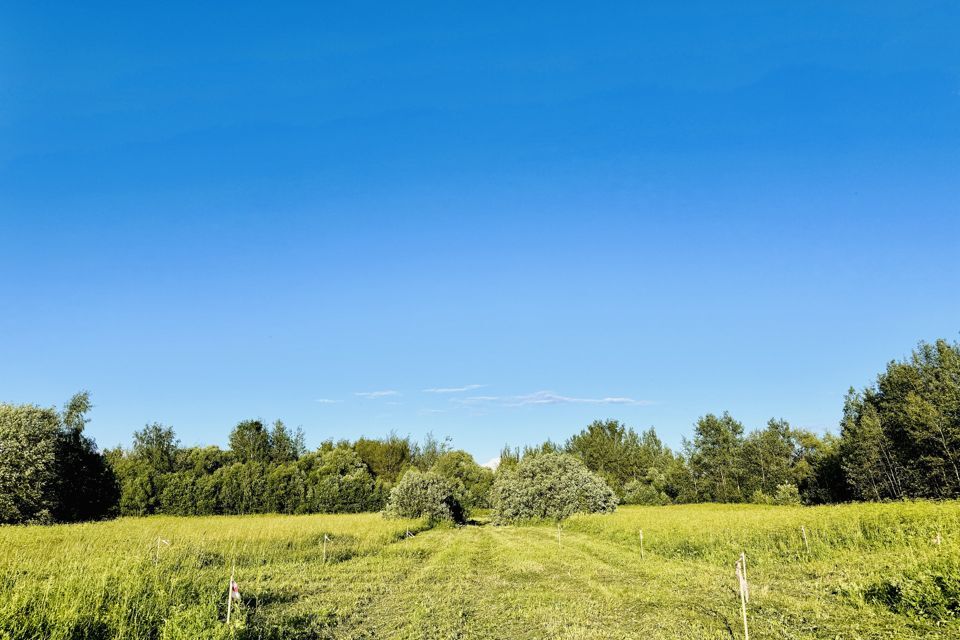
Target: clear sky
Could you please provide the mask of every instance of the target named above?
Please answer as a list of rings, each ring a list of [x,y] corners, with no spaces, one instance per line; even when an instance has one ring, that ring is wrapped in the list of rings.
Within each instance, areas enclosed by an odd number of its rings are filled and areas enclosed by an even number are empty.
[[[95,405],[89,430],[102,446],[129,443],[131,431],[153,420],[173,425],[184,444],[223,443],[235,422],[253,416],[303,427],[312,446],[324,439],[388,433],[448,436],[483,462],[504,445],[564,439],[596,418],[618,418],[637,428],[652,426],[674,447],[701,414],[728,410],[752,429],[774,415],[815,430],[836,429],[846,388],[868,384],[890,359],[904,357],[919,339],[956,338],[960,329],[960,11],[956,2],[764,2],[704,3],[452,3],[20,3],[0,11],[0,401],[60,404],[78,389],[89,389]]]

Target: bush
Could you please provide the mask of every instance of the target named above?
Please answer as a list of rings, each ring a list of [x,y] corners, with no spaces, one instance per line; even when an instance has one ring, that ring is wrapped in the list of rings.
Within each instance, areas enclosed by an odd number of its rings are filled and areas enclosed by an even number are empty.
[[[410,518],[426,517],[431,523],[446,521],[458,523],[466,522],[463,508],[455,494],[455,488],[449,480],[433,472],[421,472],[415,469],[410,469],[402,477],[397,485],[391,490],[385,512],[387,517]]]
[[[115,476],[93,440],[82,434],[86,422],[85,413],[90,409],[89,394],[82,392],[72,397],[62,412],[29,405],[0,404],[0,524],[66,522],[103,518],[114,514],[120,495]]]
[[[313,511],[329,513],[351,513],[379,509],[382,505],[380,488],[359,455],[352,449],[344,447],[337,447],[320,453],[317,466],[310,476],[311,507]]]
[[[589,471],[581,461],[567,454],[557,453],[545,453],[527,457],[514,467],[503,470],[498,473],[491,491],[491,501],[495,523],[532,519],[545,519],[562,520],[575,513],[588,513],[611,512],[616,508],[617,498],[613,490],[597,475]]]
[[[52,511],[56,503],[55,495],[57,442],[59,427],[59,418],[54,410],[27,405],[19,406],[0,404],[0,524],[52,521]]]
[[[665,505],[671,502],[669,497],[664,491],[660,490],[653,484],[639,480],[631,480],[624,486],[624,494],[622,502],[625,504],[638,505]]]
[[[786,506],[787,505],[801,505],[801,500],[797,486],[791,483],[786,483],[777,485],[777,490],[773,500],[774,504]]]
[[[773,504],[773,499],[761,490],[761,489],[757,489],[751,494],[750,502],[754,504],[768,505]]]
[[[493,472],[489,469],[482,467],[476,463],[470,454],[463,451],[450,451],[438,457],[431,470],[448,479],[454,484],[459,500],[467,511],[476,508],[485,508],[489,506],[489,493],[493,480]]]

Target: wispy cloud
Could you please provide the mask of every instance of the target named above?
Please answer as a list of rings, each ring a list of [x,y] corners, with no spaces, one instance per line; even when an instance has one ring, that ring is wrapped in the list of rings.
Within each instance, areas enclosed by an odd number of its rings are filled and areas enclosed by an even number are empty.
[[[451,398],[449,401],[462,404],[473,405],[499,402],[505,399],[499,396],[472,396],[464,398]]]
[[[353,395],[370,399],[397,396],[401,395],[397,390],[379,390],[377,391],[355,392]]]
[[[652,401],[619,396],[610,396],[597,398],[564,396],[551,391],[538,391],[530,394],[510,396],[473,396],[465,398],[456,398],[451,401],[469,405],[497,404],[508,407],[515,407],[535,405],[575,404],[620,405],[646,406],[652,404]]]
[[[318,398],[314,401],[321,404],[333,404],[341,402],[338,400],[326,398]]]
[[[421,415],[430,415],[435,414],[446,413],[446,411],[441,409],[421,409],[417,412]]]
[[[459,387],[441,387],[424,389],[423,392],[440,394],[459,393],[471,391],[485,387],[487,385],[479,384],[471,384]]]

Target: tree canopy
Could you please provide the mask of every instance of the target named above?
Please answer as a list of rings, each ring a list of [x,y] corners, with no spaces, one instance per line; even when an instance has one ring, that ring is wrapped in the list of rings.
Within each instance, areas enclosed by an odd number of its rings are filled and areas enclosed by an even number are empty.
[[[94,442],[83,433],[91,406],[88,392],[80,392],[72,397],[62,411],[30,405],[0,404],[0,523],[47,522],[69,522],[107,517],[115,513],[119,492],[113,472]]]

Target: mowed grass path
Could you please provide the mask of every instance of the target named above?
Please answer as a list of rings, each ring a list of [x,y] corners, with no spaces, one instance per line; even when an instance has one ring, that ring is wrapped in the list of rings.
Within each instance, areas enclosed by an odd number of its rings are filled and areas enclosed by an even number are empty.
[[[79,527],[15,528],[0,530],[6,551],[34,531],[33,550],[50,558],[59,552],[45,547],[56,533],[66,555],[85,548],[85,556],[62,566],[25,559],[19,574],[5,561],[0,589],[0,637],[83,637],[398,638],[741,638],[742,628],[733,564],[740,551],[747,552],[751,597],[748,613],[753,638],[960,638],[960,539],[960,504],[910,503],[811,508],[698,505],[657,508],[622,508],[612,515],[575,517],[564,524],[558,543],[555,525],[497,527],[489,524],[427,530],[419,523],[387,521],[376,515],[125,520]],[[141,556],[130,579],[152,585],[125,593],[91,585],[110,585],[104,559],[122,543],[125,532],[137,538]],[[221,624],[227,576],[234,557],[244,602],[236,627]],[[49,582],[62,574],[87,591],[87,614],[49,600],[66,596]],[[140,606],[148,611],[133,635],[120,635],[114,621],[98,625],[98,618],[117,621]],[[162,548],[160,563],[153,563],[149,537],[169,534],[171,546]],[[331,534],[326,565],[320,556],[323,532]],[[68,540],[103,530],[76,548]],[[63,619],[60,626],[48,624],[39,636],[44,616]],[[639,536],[642,528],[645,548],[641,558]],[[133,621],[120,633],[134,633]],[[16,626],[18,616],[33,621]],[[171,587],[179,581],[193,588]]]

